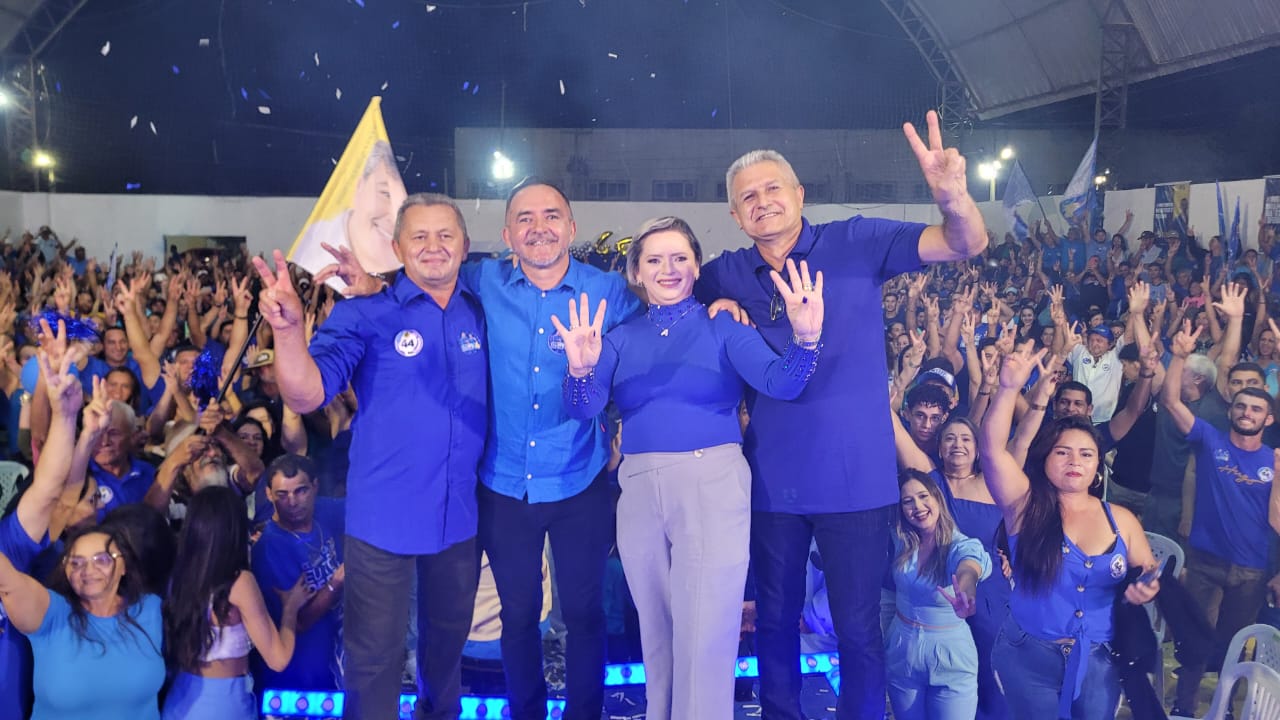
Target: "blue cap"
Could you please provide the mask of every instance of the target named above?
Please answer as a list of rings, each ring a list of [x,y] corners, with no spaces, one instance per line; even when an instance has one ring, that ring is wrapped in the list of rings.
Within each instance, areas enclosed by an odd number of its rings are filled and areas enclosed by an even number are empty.
[[[1110,329],[1106,324],[1103,324],[1098,326],[1090,328],[1087,332],[1087,334],[1096,334],[1101,336],[1106,339],[1109,343],[1113,343],[1115,339],[1114,335]]]

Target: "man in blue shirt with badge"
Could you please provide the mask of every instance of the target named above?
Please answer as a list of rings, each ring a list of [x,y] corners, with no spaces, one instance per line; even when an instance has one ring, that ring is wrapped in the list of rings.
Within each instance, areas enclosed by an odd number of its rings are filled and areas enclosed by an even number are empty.
[[[568,200],[558,188],[542,181],[525,181],[508,198],[503,238],[519,262],[493,260],[465,265],[462,278],[481,297],[487,322],[492,389],[491,430],[480,472],[478,536],[490,562],[501,604],[501,648],[513,720],[543,720],[547,714],[547,690],[543,672],[540,620],[542,604],[541,566],[545,539],[549,537],[561,611],[566,627],[566,720],[598,720],[602,712],[606,634],[603,589],[607,557],[614,538],[613,494],[603,470],[609,455],[609,440],[599,419],[584,422],[569,418],[563,407],[561,386],[568,371],[563,342],[551,322],[551,315],[567,316],[569,301],[583,295],[606,302],[604,333],[640,310],[640,303],[619,273],[607,273],[572,259],[568,252],[577,232]]]
[[[470,247],[463,216],[451,199],[441,194],[411,195],[398,211],[392,248],[404,266],[389,285],[376,295],[339,302],[307,348],[304,333],[304,312],[282,253],[275,252],[275,274],[260,257],[253,260],[264,283],[258,306],[274,332],[278,384],[285,404],[302,415],[324,405],[352,384],[361,406],[353,424],[346,514],[344,613],[346,718],[397,718],[405,627],[408,622],[410,586],[416,570],[419,632],[418,648],[419,694],[415,717],[420,719],[455,718],[460,711],[461,654],[470,626],[478,577],[476,478],[488,420],[487,360],[484,319],[476,297],[458,281],[458,270]]]
[[[733,298],[754,319],[767,342],[779,352],[793,334],[768,273],[793,258],[823,272],[830,294],[842,300],[829,306],[823,339],[823,360],[803,394],[795,401],[781,401],[751,394],[744,452],[753,469],[752,561],[757,593],[757,634],[763,719],[794,720],[801,718],[798,623],[805,597],[805,566],[814,537],[822,555],[844,680],[836,716],[842,720],[883,718],[885,703],[884,651],[879,620],[880,587],[889,563],[890,532],[898,497],[881,328],[881,285],[896,274],[920,270],[924,264],[963,260],[981,253],[987,241],[984,223],[968,191],[964,158],[954,149],[944,149],[936,113],[928,113],[928,147],[909,123],[903,127],[944,220],[936,226],[860,217],[814,227],[802,217],[804,191],[790,165],[777,151],[752,151],[732,163],[726,178],[732,216],[755,245],[723,254],[703,267],[698,287],[699,299]]]
[[[1194,495],[1195,499],[1187,557],[1185,586],[1195,601],[1204,608],[1215,627],[1215,657],[1219,658],[1237,631],[1256,621],[1267,591],[1268,552],[1279,529],[1272,521],[1268,509],[1280,503],[1274,480],[1276,451],[1262,442],[1262,432],[1273,423],[1272,398],[1262,387],[1245,387],[1235,392],[1228,410],[1229,432],[1222,432],[1192,413],[1181,399],[1182,372],[1201,331],[1190,332],[1190,321],[1184,321],[1184,328],[1171,342],[1172,355],[1161,399],[1177,430],[1184,434],[1195,452]],[[1173,715],[1194,716],[1197,708],[1199,687],[1206,663],[1186,663],[1179,671]]]

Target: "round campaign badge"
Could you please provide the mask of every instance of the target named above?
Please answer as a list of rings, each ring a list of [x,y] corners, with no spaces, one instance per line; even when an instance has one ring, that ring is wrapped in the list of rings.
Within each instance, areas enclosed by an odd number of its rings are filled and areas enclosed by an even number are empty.
[[[554,352],[561,354],[565,354],[565,344],[564,340],[558,332],[551,334],[547,341],[548,348]]]
[[[1110,564],[1110,570],[1111,576],[1115,579],[1119,579],[1123,577],[1127,570],[1127,564],[1124,556],[1118,553],[1113,555]]]
[[[419,354],[423,348],[423,337],[415,330],[407,329],[399,332],[395,338],[394,343],[396,351],[401,355],[405,357],[413,357]]]
[[[108,486],[99,484],[97,488],[96,495],[94,499],[95,508],[105,508],[114,498],[114,491]]]

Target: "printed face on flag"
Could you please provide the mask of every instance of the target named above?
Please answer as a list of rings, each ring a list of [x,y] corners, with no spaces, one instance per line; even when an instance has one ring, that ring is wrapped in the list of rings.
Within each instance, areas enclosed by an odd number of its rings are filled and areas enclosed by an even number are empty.
[[[351,138],[305,225],[290,251],[289,259],[313,274],[335,261],[333,256],[323,249],[322,244],[337,248],[350,248],[365,271],[381,273],[397,269],[401,266],[392,246],[396,215],[407,195],[380,112],[380,98],[374,98]],[[345,285],[339,278],[328,281],[334,289],[341,290]]]

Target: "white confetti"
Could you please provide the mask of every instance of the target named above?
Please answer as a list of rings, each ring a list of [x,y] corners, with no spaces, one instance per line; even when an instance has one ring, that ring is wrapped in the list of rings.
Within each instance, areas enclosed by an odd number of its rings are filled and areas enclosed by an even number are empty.
[[[608,52],[608,57],[612,59],[618,59],[619,55],[616,53],[610,52],[609,54]]]
[[[437,5],[427,4],[426,7],[426,11],[429,13],[433,12],[437,9]]]
[[[158,135],[158,132],[156,126],[154,122],[149,122],[149,126],[151,131],[154,135]]]
[[[566,92],[565,85],[563,80],[560,80],[559,83],[560,94],[563,96]]]
[[[268,106],[263,106],[261,105],[257,107],[258,112],[263,115],[271,115],[271,108]]]
[[[387,90],[388,86],[389,86],[389,82],[384,82],[381,86],[380,90],[384,91]]]
[[[336,99],[341,99],[342,97],[342,92],[340,88],[336,88],[335,93]]]
[[[651,78],[656,78],[656,72],[651,72],[649,76]]]
[[[200,38],[198,42],[198,47],[208,47],[210,44],[210,38]]]
[[[101,55],[105,57],[108,55],[111,49],[111,44],[108,40],[102,47],[100,51]]]
[[[331,157],[331,162],[335,167],[337,164],[337,160]]]
[[[130,128],[132,129],[136,127],[138,120],[138,116],[134,115],[136,116],[133,116],[130,122]]]
[[[313,55],[315,66],[319,68],[320,62],[318,52],[317,52]]]

